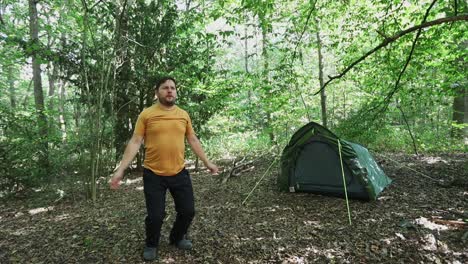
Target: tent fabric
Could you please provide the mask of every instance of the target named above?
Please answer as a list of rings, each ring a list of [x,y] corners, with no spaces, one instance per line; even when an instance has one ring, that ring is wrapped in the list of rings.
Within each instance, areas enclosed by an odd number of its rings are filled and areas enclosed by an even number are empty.
[[[339,139],[336,135],[326,128],[315,122],[311,122],[301,128],[292,136],[290,141],[283,151],[281,159],[281,172],[278,178],[278,184],[281,190],[297,192],[308,192],[320,194],[344,197],[343,179],[339,154],[338,140],[340,142],[341,148],[341,153],[348,197],[353,198],[375,200],[385,187],[391,183],[391,179],[387,177],[366,148],[358,144],[344,140]]]

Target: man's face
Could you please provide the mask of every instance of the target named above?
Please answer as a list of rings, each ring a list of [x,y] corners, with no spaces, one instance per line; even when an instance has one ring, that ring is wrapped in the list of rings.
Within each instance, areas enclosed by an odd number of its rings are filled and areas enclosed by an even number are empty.
[[[173,106],[175,103],[177,95],[177,92],[175,84],[172,80],[168,80],[162,84],[158,87],[156,91],[156,95],[159,101],[162,105],[169,106]]]

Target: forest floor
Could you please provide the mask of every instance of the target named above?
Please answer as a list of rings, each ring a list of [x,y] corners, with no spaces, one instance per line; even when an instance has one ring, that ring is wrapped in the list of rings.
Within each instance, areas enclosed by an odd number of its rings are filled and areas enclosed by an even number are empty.
[[[466,224],[468,203],[468,171],[466,167],[467,155],[459,154],[417,157],[408,155],[387,154],[375,158],[393,182],[380,196],[378,200],[369,202],[350,200],[352,225],[349,225],[345,199],[302,193],[285,193],[277,191],[275,183],[278,169],[271,170],[260,183],[244,206],[242,202],[273,161],[257,161],[254,170],[229,179],[226,183],[220,185],[218,177],[203,173],[192,173],[197,213],[190,231],[190,237],[194,243],[194,249],[189,252],[177,250],[168,244],[167,237],[175,215],[172,198],[168,198],[167,218],[163,227],[159,263],[449,263],[454,264],[468,263],[468,228]],[[2,200],[0,207],[0,263],[143,263],[142,257],[145,209],[140,173],[134,173],[119,191],[111,191],[103,184],[96,202],[72,200],[69,196],[54,202],[30,198]],[[426,176],[445,182],[441,186]]]

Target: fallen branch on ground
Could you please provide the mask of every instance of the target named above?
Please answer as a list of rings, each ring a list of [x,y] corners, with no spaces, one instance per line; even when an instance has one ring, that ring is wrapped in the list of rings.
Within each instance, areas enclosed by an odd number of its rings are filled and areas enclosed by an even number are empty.
[[[432,219],[433,222],[439,224],[454,226],[459,227],[467,227],[468,225],[468,223],[463,221],[455,220],[437,219]]]
[[[234,177],[240,176],[241,174],[246,172],[251,171],[256,167],[252,166],[253,162],[254,161],[242,162],[247,158],[245,157],[238,161],[237,162],[237,158],[235,159],[234,160],[230,170],[228,174],[227,169],[224,174],[221,178],[221,183],[223,184],[227,182],[229,178]]]

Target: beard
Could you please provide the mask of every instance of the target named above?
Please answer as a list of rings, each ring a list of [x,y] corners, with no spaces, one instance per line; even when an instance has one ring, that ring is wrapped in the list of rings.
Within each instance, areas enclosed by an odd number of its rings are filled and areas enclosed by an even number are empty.
[[[166,98],[158,98],[160,104],[161,104],[168,107],[174,106],[176,101],[176,98],[173,98],[173,100],[166,100]]]

